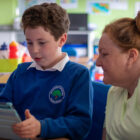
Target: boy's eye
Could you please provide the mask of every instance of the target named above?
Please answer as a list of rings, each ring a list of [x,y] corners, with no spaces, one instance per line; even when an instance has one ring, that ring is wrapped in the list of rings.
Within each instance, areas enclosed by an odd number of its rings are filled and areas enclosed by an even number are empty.
[[[42,45],[46,44],[46,42],[39,42],[40,45]]]
[[[30,42],[27,42],[27,45],[32,45],[34,43]]]

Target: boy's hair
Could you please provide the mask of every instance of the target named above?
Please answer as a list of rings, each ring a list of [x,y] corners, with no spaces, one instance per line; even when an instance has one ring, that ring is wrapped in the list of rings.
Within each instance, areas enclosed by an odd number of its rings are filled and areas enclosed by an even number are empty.
[[[39,27],[37,26],[42,26],[45,30],[50,32],[54,37],[56,41],[63,35],[61,34],[67,33],[69,29],[70,23],[69,17],[65,9],[64,9],[55,3],[44,3],[40,5],[35,5],[27,9],[23,14],[21,21],[21,26],[25,33],[25,31],[27,27],[34,28]]]

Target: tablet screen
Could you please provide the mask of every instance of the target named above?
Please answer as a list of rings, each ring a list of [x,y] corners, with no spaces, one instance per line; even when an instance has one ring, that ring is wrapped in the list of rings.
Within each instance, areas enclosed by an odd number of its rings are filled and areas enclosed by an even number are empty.
[[[22,138],[21,138],[14,133],[12,129],[12,125],[21,121],[21,120],[17,112],[14,108],[11,102],[10,104],[9,102],[7,103],[0,102],[0,138],[3,138],[13,140],[26,140]]]

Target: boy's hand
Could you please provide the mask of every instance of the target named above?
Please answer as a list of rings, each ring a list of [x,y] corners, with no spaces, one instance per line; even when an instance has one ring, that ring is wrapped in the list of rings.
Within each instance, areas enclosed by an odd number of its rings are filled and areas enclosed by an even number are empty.
[[[34,138],[38,135],[40,135],[41,131],[41,125],[39,121],[32,115],[31,114],[29,110],[27,108],[25,111],[26,120],[23,121],[14,125],[13,124],[13,129],[16,134],[23,138]]]

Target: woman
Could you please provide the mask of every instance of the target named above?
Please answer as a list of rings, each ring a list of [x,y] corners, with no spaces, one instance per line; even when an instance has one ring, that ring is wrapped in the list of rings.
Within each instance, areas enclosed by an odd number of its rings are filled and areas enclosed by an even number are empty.
[[[109,91],[108,96],[106,110],[106,114],[103,133],[103,140],[140,140],[140,77],[140,21],[140,11],[135,19],[129,18],[122,18],[117,20],[112,23],[107,25],[104,30],[101,38],[99,42],[99,56],[97,60],[96,65],[102,67],[104,72],[104,78],[103,80],[105,84],[109,84],[113,85]]]

